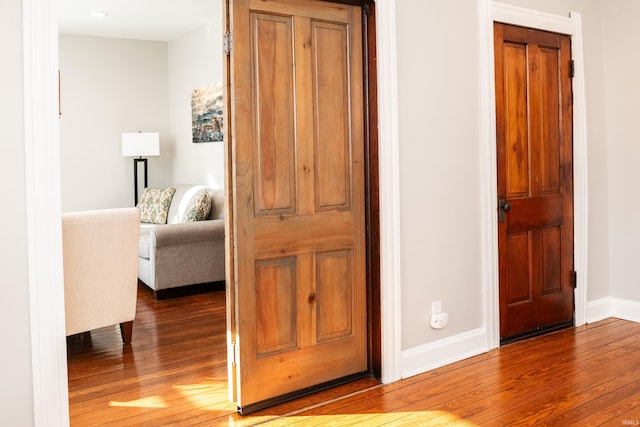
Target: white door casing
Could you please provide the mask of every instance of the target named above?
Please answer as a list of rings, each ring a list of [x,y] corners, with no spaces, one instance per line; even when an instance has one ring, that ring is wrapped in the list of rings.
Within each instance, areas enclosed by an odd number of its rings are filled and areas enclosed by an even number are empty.
[[[493,37],[493,22],[499,22],[570,35],[572,44],[572,57],[575,62],[575,72],[573,84],[574,111],[573,115],[574,139],[574,263],[579,285],[575,291],[575,326],[582,325],[586,320],[587,274],[587,148],[586,113],[581,15],[572,11],[568,17],[550,14],[499,3],[488,0],[479,0],[479,36],[478,40],[479,60],[479,98],[481,115],[480,122],[480,140],[482,157],[481,174],[483,272],[484,320],[487,336],[487,347],[490,349],[499,346],[498,263],[496,191],[497,174],[496,159],[495,91]]]

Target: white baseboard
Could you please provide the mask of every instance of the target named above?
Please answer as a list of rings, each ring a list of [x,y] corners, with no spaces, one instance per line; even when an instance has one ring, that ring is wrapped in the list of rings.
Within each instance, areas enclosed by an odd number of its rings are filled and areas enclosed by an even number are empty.
[[[415,375],[477,355],[488,351],[487,342],[487,333],[484,327],[413,348],[401,352],[401,377],[406,378]]]
[[[485,352],[489,350],[486,328],[479,328],[474,330],[409,349],[401,352],[400,369],[401,378],[406,378],[426,372]],[[640,323],[640,302],[609,297],[587,302],[586,323],[593,323],[611,317]]]
[[[640,323],[640,302],[633,301],[627,300],[614,299],[614,317],[622,319],[636,322]]]
[[[587,302],[587,323],[592,323],[611,317],[632,321],[640,323],[640,302],[628,300],[619,299],[611,297],[608,297],[596,300]]]
[[[587,302],[586,313],[586,323],[593,323],[604,319],[612,316],[613,310],[613,298],[607,297]]]

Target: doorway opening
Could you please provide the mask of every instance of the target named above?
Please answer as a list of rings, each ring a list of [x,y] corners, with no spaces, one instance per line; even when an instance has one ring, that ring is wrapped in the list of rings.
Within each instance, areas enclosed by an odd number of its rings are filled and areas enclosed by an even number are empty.
[[[366,177],[367,195],[366,199],[367,207],[366,215],[367,243],[367,292],[368,297],[367,308],[369,322],[367,326],[368,364],[372,376],[379,378],[382,370],[381,365],[380,301],[379,230],[378,176],[377,113],[377,91],[375,45],[375,17],[373,3],[366,6],[366,17],[363,21],[363,45],[365,53],[365,60],[368,64],[365,68],[366,101],[364,106],[366,111],[367,121],[365,130],[367,145],[366,143],[367,168]]]

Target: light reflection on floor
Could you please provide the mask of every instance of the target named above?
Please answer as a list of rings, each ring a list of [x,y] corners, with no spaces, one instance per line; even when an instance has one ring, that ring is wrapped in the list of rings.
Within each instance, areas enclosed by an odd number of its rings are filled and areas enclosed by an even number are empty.
[[[114,407],[126,407],[149,408],[166,408],[167,406],[163,399],[158,396],[153,396],[125,402],[111,401],[109,402],[109,406]]]
[[[477,425],[446,411],[418,411],[414,412],[365,413],[357,414],[313,415],[302,415],[276,416],[272,415],[254,416],[240,416],[236,414],[228,416],[228,426],[242,427],[258,425],[272,427],[289,426],[294,425],[302,427],[357,426],[387,426],[391,427],[402,426],[446,426],[477,427]],[[229,404],[222,404],[213,397],[218,394],[220,385],[213,382],[206,382],[201,384],[183,385],[177,385],[172,387],[177,391],[193,405],[201,409],[213,411],[220,410],[229,410]],[[109,406],[120,407],[159,408],[166,407],[166,404],[160,396],[153,396],[126,402],[111,401]]]
[[[197,384],[173,385],[171,388],[181,396],[185,400],[189,402],[192,406],[202,410],[211,411],[233,411],[236,407],[230,402],[220,401],[220,395],[226,391],[226,384],[211,380]],[[116,401],[110,401],[108,406],[115,407],[157,408],[166,408],[167,405],[161,396],[157,395],[124,402]]]

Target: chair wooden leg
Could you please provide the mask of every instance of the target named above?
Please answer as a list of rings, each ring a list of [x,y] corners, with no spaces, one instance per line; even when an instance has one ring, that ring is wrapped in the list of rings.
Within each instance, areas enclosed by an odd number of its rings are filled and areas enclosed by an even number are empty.
[[[129,344],[131,343],[132,335],[132,331],[133,321],[129,321],[121,323],[120,324],[120,328],[122,337],[124,344]]]

